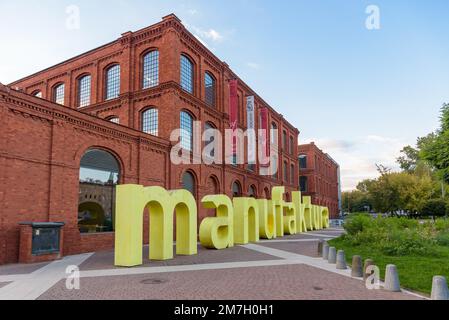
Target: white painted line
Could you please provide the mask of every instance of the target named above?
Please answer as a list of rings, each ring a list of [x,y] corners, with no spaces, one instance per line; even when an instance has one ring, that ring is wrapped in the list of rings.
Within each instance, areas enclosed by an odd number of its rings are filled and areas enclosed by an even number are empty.
[[[0,289],[0,300],[35,300],[62,279],[66,278],[66,268],[73,265],[78,266],[90,257],[93,254],[84,254],[82,255],[70,256],[58,261],[53,262],[34,272],[25,277],[11,283]]]
[[[282,240],[262,240],[258,242],[261,243],[287,243],[304,242],[317,242],[320,240],[318,239],[284,239]],[[333,237],[329,237],[330,240]]]
[[[323,234],[319,234],[313,233],[307,232],[309,233],[302,233],[301,235],[313,236],[317,237],[330,238],[332,239],[340,237],[338,236],[329,235]]]
[[[0,276],[0,283],[8,282],[12,282],[22,280],[25,278],[29,277],[29,274],[16,274],[12,275],[4,275]]]

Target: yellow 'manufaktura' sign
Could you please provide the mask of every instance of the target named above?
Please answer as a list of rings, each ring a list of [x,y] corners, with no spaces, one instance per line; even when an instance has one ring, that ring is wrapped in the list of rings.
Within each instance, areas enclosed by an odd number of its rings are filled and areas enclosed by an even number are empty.
[[[150,260],[168,260],[174,258],[173,245],[173,220],[176,213],[176,254],[181,255],[197,255],[197,204],[192,194],[185,190],[168,191],[160,187],[145,187],[137,185],[121,185],[117,187],[116,208],[115,265],[127,267],[142,265],[143,231],[143,217],[146,208],[150,215]],[[260,238],[268,240],[313,230],[320,230],[329,227],[329,210],[325,207],[311,205],[311,197],[302,197],[300,192],[292,192],[292,202],[285,202],[283,198],[285,187],[275,187],[272,191],[272,200],[257,200],[253,198],[235,198],[231,200],[227,195],[213,195],[204,197],[201,202],[204,208],[216,210],[216,217],[205,218],[200,225],[199,237],[202,246],[211,249],[224,249],[251,242],[258,242]]]

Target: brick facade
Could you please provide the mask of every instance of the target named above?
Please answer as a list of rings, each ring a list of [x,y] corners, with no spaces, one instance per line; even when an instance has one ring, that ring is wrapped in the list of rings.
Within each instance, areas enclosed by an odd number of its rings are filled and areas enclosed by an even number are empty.
[[[194,175],[196,185],[195,196],[199,201],[204,195],[222,193],[232,196],[232,184],[237,180],[242,187],[243,196],[248,196],[251,186],[256,189],[257,196],[261,198],[269,197],[272,186],[285,185],[288,193],[298,188],[297,174],[292,181],[283,181],[283,165],[287,162],[289,173],[292,167],[298,171],[297,150],[299,132],[233,73],[226,63],[222,62],[187,31],[176,16],[170,14],[157,24],[136,32],[125,33],[117,40],[6,86],[0,85],[0,195],[3,205],[0,217],[0,264],[17,262],[19,255],[19,223],[24,221],[39,222],[64,222],[64,255],[109,249],[113,247],[114,233],[80,234],[78,227],[79,181],[80,161],[86,151],[92,148],[105,150],[114,155],[120,165],[120,184],[132,183],[148,186],[161,186],[167,189],[180,189],[183,175],[187,170]],[[269,121],[293,139],[293,148],[282,148],[279,157],[279,172],[277,178],[262,176],[248,170],[247,166],[211,165],[173,165],[170,160],[170,150],[173,145],[169,140],[172,130],[180,127],[180,111],[187,111],[198,121],[211,123],[222,132],[229,127],[229,79],[239,79],[239,128],[246,129],[247,123],[244,100],[246,96],[255,95],[256,119],[260,118],[258,109],[265,106],[269,111]],[[145,53],[155,49],[159,51],[159,86],[142,90],[142,58]],[[105,102],[105,70],[113,64],[120,64],[120,97]],[[180,88],[180,54],[187,54],[194,64],[194,93],[190,94]],[[141,132],[141,112],[150,107],[157,108],[159,113],[158,137]],[[90,105],[78,109],[78,78],[87,74],[91,76],[91,88]],[[216,108],[205,105],[204,76],[206,71],[216,79]],[[65,86],[64,105],[53,103],[53,88],[63,82]],[[199,209],[199,221],[214,212]],[[119,117],[120,125],[107,121],[111,117]],[[145,221],[145,239],[148,239],[148,217]],[[38,91],[42,92],[42,99],[33,95]],[[282,133],[278,145],[282,145]]]
[[[299,161],[299,175],[300,185],[303,178],[307,180],[304,182],[305,190],[301,190],[304,195],[312,197],[312,201],[314,204],[328,207],[332,218],[337,218],[340,211],[339,196],[340,198],[339,165],[327,154],[326,154],[313,143],[305,145],[300,145],[298,149],[299,158],[305,156],[306,166],[301,166],[301,158]]]

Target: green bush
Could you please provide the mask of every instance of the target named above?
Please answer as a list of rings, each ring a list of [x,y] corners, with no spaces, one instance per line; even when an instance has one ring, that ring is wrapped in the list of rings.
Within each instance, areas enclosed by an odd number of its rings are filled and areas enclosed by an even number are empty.
[[[368,215],[364,214],[356,214],[348,217],[344,226],[347,234],[341,239],[352,246],[367,246],[371,248],[376,249],[387,255],[394,256],[412,255],[421,256],[438,256],[437,246],[449,244],[449,221],[445,219],[430,221],[422,223],[417,220],[405,218],[372,218]]]
[[[447,213],[447,202],[441,199],[432,199],[427,201],[426,201],[421,210],[421,215],[425,217],[444,217]]]

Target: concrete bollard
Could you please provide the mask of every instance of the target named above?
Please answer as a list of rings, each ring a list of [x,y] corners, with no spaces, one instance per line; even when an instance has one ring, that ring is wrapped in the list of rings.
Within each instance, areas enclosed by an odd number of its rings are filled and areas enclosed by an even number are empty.
[[[323,246],[322,257],[325,260],[329,259],[328,258],[329,252],[329,246],[326,242]]]
[[[433,278],[432,291],[431,296],[431,300],[449,300],[449,292],[447,282],[445,277],[441,276],[436,276]]]
[[[339,250],[337,254],[336,264],[336,268],[340,270],[345,270],[347,269],[347,265],[346,260],[345,253],[343,250]]]
[[[328,262],[331,264],[336,264],[336,258],[337,252],[335,247],[330,247],[329,250],[328,258]]]
[[[363,270],[363,277],[365,281],[367,280],[370,275],[371,277],[371,273],[367,273],[368,266],[369,267],[374,265],[374,261],[371,259],[366,259],[364,263]]]
[[[384,286],[385,290],[392,292],[401,292],[401,291],[398,272],[396,267],[397,266],[389,264],[391,265],[387,265],[386,269],[385,278],[385,284]]]
[[[351,276],[354,277],[360,278],[364,277],[364,273],[362,267],[362,259],[360,256],[356,255],[357,256],[353,256],[352,263],[352,269]]]

